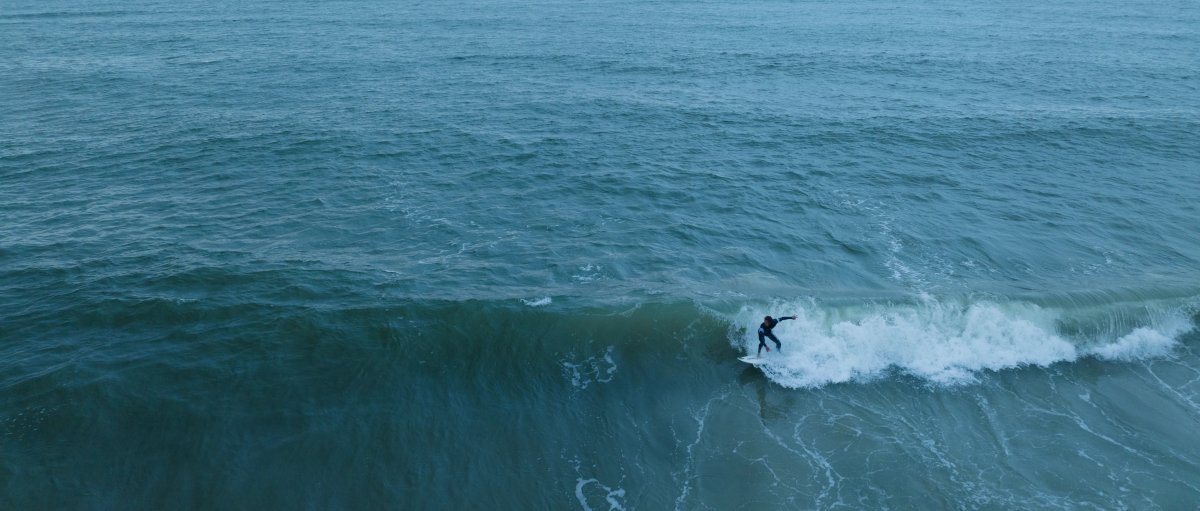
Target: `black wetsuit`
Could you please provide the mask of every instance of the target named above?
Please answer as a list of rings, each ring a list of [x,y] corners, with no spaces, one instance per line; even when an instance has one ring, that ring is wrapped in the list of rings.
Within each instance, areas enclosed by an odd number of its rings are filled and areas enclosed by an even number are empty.
[[[765,321],[761,324],[758,330],[758,336],[759,342],[758,349],[758,353],[761,354],[762,349],[767,346],[765,342],[765,338],[769,338],[776,344],[777,350],[781,350],[781,341],[772,333],[772,329],[777,325],[779,321],[793,319],[790,317],[782,317],[780,318],[773,318],[774,320],[769,325],[767,321]]]

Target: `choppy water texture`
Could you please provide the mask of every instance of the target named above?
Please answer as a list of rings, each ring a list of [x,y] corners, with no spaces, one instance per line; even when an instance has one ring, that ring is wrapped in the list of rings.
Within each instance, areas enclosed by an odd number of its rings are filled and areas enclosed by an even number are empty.
[[[0,509],[1186,509],[1200,501],[1200,77],[1200,7],[1194,2],[801,2],[581,1],[511,2],[0,2]],[[735,360],[756,345],[754,329],[764,314],[799,316],[776,329],[785,344],[761,370]]]

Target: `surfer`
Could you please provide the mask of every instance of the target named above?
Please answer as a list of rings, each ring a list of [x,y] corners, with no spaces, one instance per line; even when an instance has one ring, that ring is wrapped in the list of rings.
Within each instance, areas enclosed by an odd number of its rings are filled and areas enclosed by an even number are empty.
[[[770,349],[765,342],[765,338],[769,338],[776,344],[777,350],[781,351],[781,341],[772,333],[772,329],[777,325],[779,321],[791,319],[795,320],[797,316],[774,318],[768,315],[764,319],[758,330],[758,337],[759,341],[758,350],[758,356],[760,356],[763,348],[770,352]]]

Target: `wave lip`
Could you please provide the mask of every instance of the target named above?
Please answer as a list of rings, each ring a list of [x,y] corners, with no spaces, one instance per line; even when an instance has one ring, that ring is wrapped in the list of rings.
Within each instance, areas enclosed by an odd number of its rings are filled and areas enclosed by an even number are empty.
[[[812,300],[801,303],[771,305],[771,309],[744,307],[734,320],[740,324],[751,324],[766,314],[797,314],[798,320],[784,322],[775,330],[784,343],[783,354],[763,354],[780,358],[761,367],[774,382],[787,387],[817,387],[832,383],[872,380],[897,371],[937,384],[952,385],[976,382],[979,373],[1029,366],[1047,366],[1091,356],[1112,361],[1129,361],[1168,356],[1179,336],[1193,329],[1181,308],[1154,310],[1143,307],[1144,313],[1131,325],[1128,311],[1113,310],[1111,315],[1124,318],[1124,324],[1080,337],[1063,334],[1060,325],[1073,314],[1073,310],[1048,308],[1030,302],[977,301],[961,303],[928,299],[912,304],[885,304],[845,307],[820,306]],[[752,329],[733,342],[754,353],[758,341]]]
[[[1162,357],[1167,355],[1176,342],[1174,338],[1190,330],[1182,324],[1169,326],[1166,332],[1146,327],[1141,327],[1126,335],[1121,337],[1115,342],[1093,348],[1089,353],[1100,358],[1121,361],[1132,361],[1137,359]]]

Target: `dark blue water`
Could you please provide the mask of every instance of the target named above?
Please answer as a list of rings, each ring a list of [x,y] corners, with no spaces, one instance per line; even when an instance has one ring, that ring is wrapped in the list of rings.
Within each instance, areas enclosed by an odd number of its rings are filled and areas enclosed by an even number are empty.
[[[0,6],[0,509],[1187,509],[1200,498],[1200,208],[1200,7],[1190,2],[773,2],[321,2],[305,3],[15,2]],[[763,367],[736,361],[757,345],[755,329],[765,314],[798,316],[775,329],[784,344]]]

